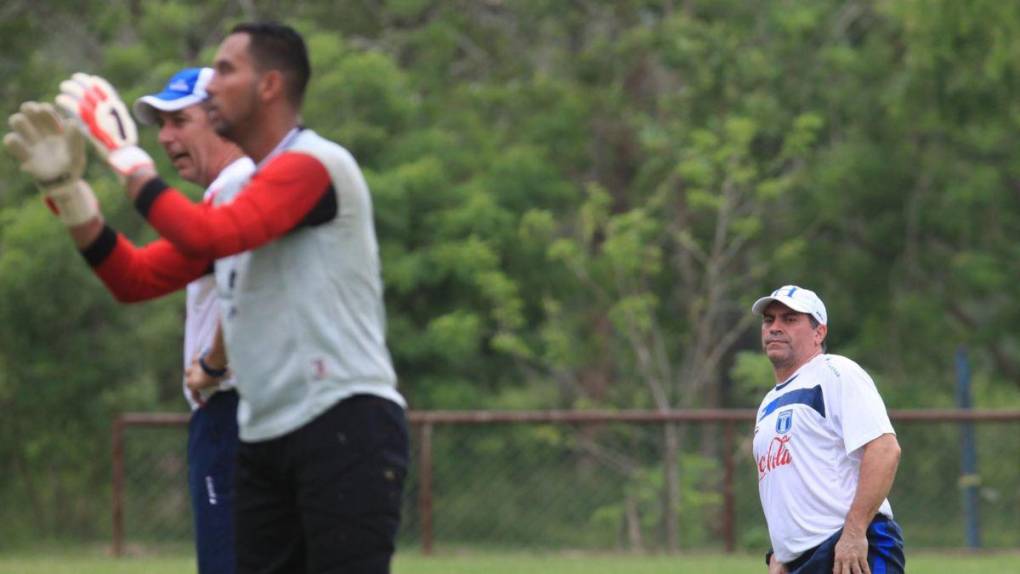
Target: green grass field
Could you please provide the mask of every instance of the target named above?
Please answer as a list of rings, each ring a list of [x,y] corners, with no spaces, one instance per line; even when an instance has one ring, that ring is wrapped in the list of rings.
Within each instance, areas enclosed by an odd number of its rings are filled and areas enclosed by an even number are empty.
[[[393,574],[699,574],[759,574],[766,571],[761,559],[755,556],[732,556],[696,554],[671,557],[570,554],[471,554],[424,557],[414,553],[398,554]],[[191,557],[167,557],[153,556],[116,559],[103,555],[100,551],[17,553],[0,556],[0,574],[189,574],[196,571]],[[1004,553],[980,555],[927,552],[908,555],[908,572],[923,574],[1020,574],[1020,553]]]

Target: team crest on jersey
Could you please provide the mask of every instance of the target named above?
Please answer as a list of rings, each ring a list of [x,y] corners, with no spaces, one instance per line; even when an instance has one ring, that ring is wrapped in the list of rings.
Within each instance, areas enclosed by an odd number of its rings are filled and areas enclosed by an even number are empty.
[[[776,426],[776,434],[785,434],[791,430],[793,413],[792,409],[780,412],[777,417]]]

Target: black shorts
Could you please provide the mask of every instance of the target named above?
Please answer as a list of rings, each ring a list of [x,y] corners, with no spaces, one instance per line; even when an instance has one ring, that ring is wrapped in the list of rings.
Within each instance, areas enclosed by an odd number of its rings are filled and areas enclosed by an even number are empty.
[[[399,524],[402,490],[409,460],[407,423],[404,410],[392,401],[369,395],[358,395],[340,402],[304,426],[281,437],[265,441],[239,444],[236,492],[236,526],[237,572],[241,574],[288,574],[306,573],[388,574]]]

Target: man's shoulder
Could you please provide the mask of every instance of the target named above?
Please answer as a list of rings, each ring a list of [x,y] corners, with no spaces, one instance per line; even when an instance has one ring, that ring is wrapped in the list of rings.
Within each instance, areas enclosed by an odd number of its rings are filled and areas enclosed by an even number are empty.
[[[229,164],[223,171],[231,177],[246,177],[252,174],[256,170],[256,165],[250,157],[246,156],[241,156]]]
[[[854,360],[842,355],[834,354],[825,354],[821,356],[825,362],[832,368],[838,370],[852,370],[863,371],[863,368]]]
[[[219,173],[215,179],[206,190],[205,195],[206,199],[211,199],[224,190],[228,190],[242,185],[250,179],[256,168],[254,163],[248,156],[242,156],[229,164]]]
[[[336,158],[344,160],[354,161],[353,155],[345,147],[338,143],[321,136],[312,130],[305,128],[300,131],[290,147],[287,151],[309,153],[312,155],[328,160]]]
[[[221,179],[227,182],[232,182],[242,180],[247,180],[254,173],[256,166],[254,162],[247,156],[242,156],[232,162],[222,170],[217,180]]]
[[[819,357],[819,366],[818,370],[827,378],[833,381],[838,382],[861,379],[862,378],[870,379],[870,377],[864,369],[855,361],[845,356],[834,354],[825,354]]]

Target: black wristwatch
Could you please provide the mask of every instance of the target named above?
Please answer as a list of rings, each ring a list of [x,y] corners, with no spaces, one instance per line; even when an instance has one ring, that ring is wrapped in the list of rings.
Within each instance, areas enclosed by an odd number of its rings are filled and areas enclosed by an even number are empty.
[[[765,554],[765,562],[766,566],[770,566],[771,564],[771,558],[774,553],[773,549],[769,547],[769,549]]]
[[[206,362],[205,358],[209,351],[201,354],[198,360],[198,364],[205,374],[213,378],[220,378],[226,375],[228,368],[225,366],[218,369],[210,367]]]

